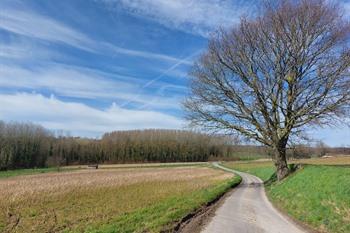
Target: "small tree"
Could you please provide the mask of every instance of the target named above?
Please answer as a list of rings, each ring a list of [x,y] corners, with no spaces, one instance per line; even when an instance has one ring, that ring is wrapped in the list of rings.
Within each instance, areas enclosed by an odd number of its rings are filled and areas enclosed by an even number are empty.
[[[320,140],[318,141],[317,141],[315,145],[316,155],[320,157],[323,156],[325,156],[327,154],[327,150],[328,146],[322,141]]]
[[[195,125],[203,126],[208,129],[233,132],[237,132],[247,138],[252,139],[273,149],[278,180],[282,179],[289,174],[286,158],[286,148],[291,139],[298,136],[306,126],[327,124],[334,123],[338,120],[342,121],[342,117],[348,113],[350,100],[350,71],[350,54],[349,45],[350,23],[342,18],[341,8],[325,0],[307,0],[293,1],[289,0],[267,5],[262,14],[253,20],[242,18],[239,25],[229,30],[221,30],[213,36],[209,43],[208,49],[197,61],[193,67],[191,74],[191,94],[184,103],[188,119]]]

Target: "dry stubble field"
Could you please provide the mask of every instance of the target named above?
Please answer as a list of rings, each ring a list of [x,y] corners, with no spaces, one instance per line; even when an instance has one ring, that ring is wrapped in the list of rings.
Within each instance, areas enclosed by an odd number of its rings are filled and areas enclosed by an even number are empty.
[[[230,174],[210,168],[201,166],[191,167],[149,168],[102,169],[96,170],[79,170],[67,172],[20,176],[0,179],[0,231],[5,232],[142,232],[146,231],[154,232],[173,227],[174,222],[228,188],[236,178]]]

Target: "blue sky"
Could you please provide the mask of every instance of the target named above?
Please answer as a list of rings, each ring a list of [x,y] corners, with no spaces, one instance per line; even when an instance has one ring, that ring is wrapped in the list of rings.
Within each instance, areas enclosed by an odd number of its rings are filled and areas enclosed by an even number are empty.
[[[181,102],[188,91],[187,84],[188,80],[187,73],[194,59],[206,48],[208,36],[215,28],[225,25],[233,25],[238,22],[241,15],[251,16],[258,10],[257,1],[231,0],[203,0],[199,1],[189,0],[66,0],[55,1],[39,0],[34,1],[0,0],[0,119],[7,121],[28,121],[38,123],[50,129],[68,131],[73,135],[96,137],[107,131],[146,128],[166,128],[177,129],[186,126],[181,108]],[[311,134],[331,145],[350,145],[350,129],[344,128],[324,129]],[[350,2],[342,2],[349,13]]]

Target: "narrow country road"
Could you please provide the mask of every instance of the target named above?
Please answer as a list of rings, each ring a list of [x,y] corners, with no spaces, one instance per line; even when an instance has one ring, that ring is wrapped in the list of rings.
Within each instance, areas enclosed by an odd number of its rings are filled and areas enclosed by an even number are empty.
[[[224,167],[215,162],[213,166],[215,166],[224,170],[236,173],[242,177],[242,182],[232,193],[216,211],[215,215],[205,227],[202,233],[298,233],[307,232],[285,217],[274,208],[268,200],[265,194],[263,183],[259,178],[249,174],[232,170]]]

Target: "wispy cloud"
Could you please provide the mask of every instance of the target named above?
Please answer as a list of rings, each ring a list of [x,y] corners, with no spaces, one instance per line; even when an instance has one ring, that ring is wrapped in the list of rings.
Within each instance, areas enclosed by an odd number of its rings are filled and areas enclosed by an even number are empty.
[[[83,34],[61,23],[47,17],[36,14],[33,12],[27,12],[6,8],[8,9],[3,9],[0,15],[0,28],[4,29],[11,32],[19,34],[25,36],[54,42],[58,42],[63,43],[85,50],[92,52],[95,52],[95,48],[91,48],[92,41],[87,37]]]
[[[177,29],[207,37],[210,32],[221,26],[225,27],[230,26],[237,22],[242,14],[250,15],[256,7],[247,0],[200,0],[175,0],[177,1],[161,0],[103,0],[112,6],[117,3],[117,8],[121,6],[130,13],[137,16],[146,17],[168,27]],[[256,6],[257,2],[253,1]]]
[[[155,53],[146,51],[123,48],[104,41],[98,41],[75,29],[53,19],[36,13],[31,11],[26,11],[26,12],[5,7],[1,12],[0,17],[0,28],[20,35],[36,39],[58,43],[61,43],[93,53],[106,54],[113,55],[117,54],[129,56],[138,57],[149,59],[155,59],[167,62],[178,62],[182,60],[184,64],[191,64],[190,61],[185,60],[164,54]],[[5,48],[0,52],[4,57],[4,52],[8,55],[15,54],[9,48]]]
[[[129,90],[136,87],[135,86],[126,82],[121,82],[113,80],[109,80],[96,74],[91,71],[71,67],[67,66],[55,65],[48,67],[33,68],[29,69],[13,66],[0,65],[0,86],[4,87],[21,88],[38,90],[39,89],[44,89],[55,92],[57,94],[72,97],[88,98],[107,97],[111,97],[112,93],[119,89],[125,89]]]
[[[21,10],[9,7],[0,3],[2,10],[0,16],[0,28],[16,35],[10,37],[9,41],[0,42],[0,65],[0,86],[9,90],[23,90],[37,92],[50,92],[60,96],[108,101],[115,101],[119,103],[129,103],[122,106],[135,107],[146,106],[150,109],[179,109],[181,94],[169,92],[165,94],[158,89],[165,85],[170,86],[161,82],[156,82],[168,72],[183,64],[191,64],[191,59],[182,59],[164,54],[123,48],[104,41],[96,39],[48,16],[33,11],[29,9]],[[163,72],[150,82],[137,78],[110,73],[106,73],[91,69],[85,69],[81,67],[64,65],[52,62],[53,60],[68,61],[74,59],[50,46],[45,42],[64,44],[96,54],[111,56],[120,55],[155,60],[164,62],[171,67],[167,71]]]
[[[139,93],[136,93],[134,97],[123,104],[122,106],[125,106],[136,100],[140,97],[140,92],[144,89],[150,86],[161,79],[169,73],[174,70],[186,61],[189,60],[200,53],[202,51],[200,50],[199,50],[187,57],[182,60],[179,61],[157,76],[143,85],[141,87],[138,92]],[[152,103],[150,102],[149,102],[142,107],[148,106]],[[151,102],[154,103],[154,102],[155,101]]]
[[[94,137],[99,136],[104,132],[115,130],[142,129],[149,128],[166,128],[170,129],[181,128],[184,123],[182,120],[173,116],[154,111],[136,110],[132,110],[121,108],[114,104],[108,108],[103,110],[94,108],[81,103],[71,102],[65,102],[60,100],[53,96],[48,97],[38,94],[18,93],[13,95],[0,94],[0,118],[4,120],[14,120],[21,121],[24,119],[40,124],[52,130],[59,130],[70,131],[72,135]]]
[[[190,65],[192,64],[192,61],[185,59],[176,58],[174,57],[162,54],[149,52],[146,51],[134,50],[127,49],[116,46],[109,43],[101,43],[102,47],[107,50],[115,53],[124,55],[145,58],[150,59],[148,58],[172,62],[177,62],[175,63],[181,62],[181,64],[185,64]]]
[[[0,59],[9,60],[13,61],[15,63],[19,61],[32,62],[45,61],[49,61],[57,59],[64,60],[68,59],[68,57],[58,51],[53,51],[49,48],[45,48],[35,43],[30,42],[32,41],[27,41],[20,38],[12,38],[11,41],[3,42],[2,40],[0,43]]]
[[[128,101],[133,100],[134,103],[140,105],[151,103],[150,107],[157,109],[179,109],[179,95],[173,95],[170,97],[163,96],[156,93],[147,94],[147,92],[140,92],[140,87],[144,86],[144,81],[133,77],[107,73],[91,69],[83,68],[75,66],[70,66],[58,64],[52,64],[49,66],[45,66],[38,68],[33,68],[29,69],[17,66],[0,65],[0,87],[35,91],[46,90],[60,96],[72,97],[90,99],[94,99],[101,98],[106,100],[123,101]],[[136,96],[132,93],[140,93]]]
[[[12,46],[11,44],[7,44],[1,43],[0,46],[0,57],[5,58],[9,58],[22,59],[29,56],[31,55],[27,53],[29,49],[22,46],[18,47],[19,46]]]

